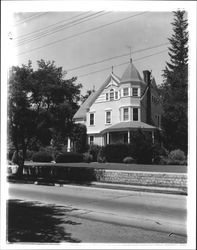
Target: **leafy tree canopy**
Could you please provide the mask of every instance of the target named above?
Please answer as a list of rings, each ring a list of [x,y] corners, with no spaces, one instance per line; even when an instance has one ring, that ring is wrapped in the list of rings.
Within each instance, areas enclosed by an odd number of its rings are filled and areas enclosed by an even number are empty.
[[[25,158],[25,154],[28,147],[30,147],[32,142],[38,140],[44,145],[48,145],[52,137],[53,138],[65,138],[70,132],[72,125],[72,118],[78,107],[77,103],[80,99],[80,90],[82,86],[80,84],[76,84],[76,78],[74,77],[65,81],[65,73],[61,67],[56,67],[54,62],[41,60],[37,62],[38,66],[37,70],[33,70],[31,61],[29,61],[27,65],[17,66],[13,66],[10,71],[9,86],[9,95],[8,99],[9,111],[9,117],[8,121],[9,127],[9,135],[17,151],[22,148],[23,152],[23,161]]]

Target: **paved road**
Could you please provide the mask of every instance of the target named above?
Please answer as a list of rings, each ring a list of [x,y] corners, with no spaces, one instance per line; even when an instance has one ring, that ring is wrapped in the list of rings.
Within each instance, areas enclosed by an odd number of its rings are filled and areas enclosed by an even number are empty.
[[[101,222],[122,227],[123,226],[142,229],[147,231],[164,232],[169,235],[173,234],[186,238],[186,197],[177,195],[156,194],[128,191],[104,189],[69,185],[65,187],[44,186],[27,184],[9,184],[9,198],[30,201],[37,201],[48,204],[53,204],[66,206],[75,210],[69,211],[69,216],[72,216],[76,218],[90,220],[101,224]]]

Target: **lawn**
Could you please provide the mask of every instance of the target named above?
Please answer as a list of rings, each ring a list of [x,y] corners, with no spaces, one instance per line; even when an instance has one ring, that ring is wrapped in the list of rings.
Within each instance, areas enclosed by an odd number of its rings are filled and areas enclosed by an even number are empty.
[[[187,166],[183,166],[179,165],[180,166],[172,165],[152,165],[134,164],[114,163],[99,163],[95,162],[87,163],[82,162],[80,163],[41,163],[25,162],[26,167],[27,166],[29,165],[50,166],[56,166],[75,167],[79,167],[99,169],[119,170],[130,171],[136,171],[155,172],[160,172],[179,173],[187,173]]]

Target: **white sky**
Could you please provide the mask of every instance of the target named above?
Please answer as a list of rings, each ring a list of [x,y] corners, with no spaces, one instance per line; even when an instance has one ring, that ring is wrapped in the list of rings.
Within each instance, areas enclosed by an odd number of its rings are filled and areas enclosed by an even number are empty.
[[[15,45],[20,41],[17,37],[26,38],[35,34],[34,32],[59,22],[59,25],[67,24],[76,20],[96,13],[96,11],[88,12],[83,12],[63,11],[61,12],[42,12],[40,16],[38,12],[16,12],[14,16],[14,25],[10,31],[13,38],[11,41],[16,51],[16,54],[13,59],[13,63],[18,65],[27,64],[29,59],[33,62],[33,66],[36,67],[36,61],[41,59],[48,60],[54,60],[57,66],[62,66],[64,70],[68,71],[66,78],[75,76],[78,78],[77,82],[83,85],[83,93],[88,89],[92,89],[94,85],[97,90],[105,80],[111,71],[111,67],[114,66],[114,73],[120,77],[126,68],[129,61],[129,54],[130,50],[127,46],[131,46],[131,53],[134,64],[142,76],[142,70],[148,69],[152,71],[158,85],[162,82],[162,71],[165,67],[165,62],[169,61],[167,44],[159,47],[139,52],[134,52],[136,51],[163,44],[168,43],[168,39],[172,33],[172,28],[171,23],[173,20],[173,15],[171,11],[164,12],[138,11],[134,12],[130,11],[110,11],[98,17],[71,27],[65,26],[66,28],[52,34],[21,45]],[[69,69],[88,64],[123,54],[128,54],[128,55],[90,66],[75,70],[69,72]],[[83,32],[130,16],[134,16],[126,20],[109,25],[105,27],[66,39],[66,38]],[[106,70],[92,74],[88,74],[106,68]],[[121,66],[115,66],[123,63],[127,63]],[[49,42],[54,44],[46,46]],[[83,16],[75,17],[81,14]],[[62,39],[63,41],[55,42]],[[54,25],[49,28],[54,28]],[[90,75],[82,76],[86,74]],[[42,47],[38,49],[35,48]]]

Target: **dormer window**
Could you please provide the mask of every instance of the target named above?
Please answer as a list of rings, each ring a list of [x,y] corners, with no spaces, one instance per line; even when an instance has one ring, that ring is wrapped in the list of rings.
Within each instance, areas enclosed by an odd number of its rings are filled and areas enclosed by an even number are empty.
[[[129,89],[127,88],[123,88],[123,95],[124,97],[129,95]]]
[[[138,95],[138,88],[132,88],[132,96],[137,97]]]
[[[114,90],[112,88],[110,91],[110,101],[114,100]]]

